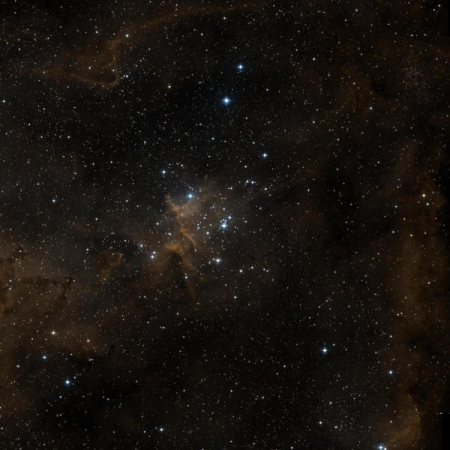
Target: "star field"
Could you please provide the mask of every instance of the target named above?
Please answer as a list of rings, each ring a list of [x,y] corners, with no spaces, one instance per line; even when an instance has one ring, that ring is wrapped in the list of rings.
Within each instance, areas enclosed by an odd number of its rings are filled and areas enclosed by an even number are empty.
[[[0,40],[0,395],[0,448],[7,450],[52,449],[186,449],[439,450],[442,446],[442,416],[449,412],[449,197],[450,87],[447,79],[450,60],[446,5],[437,2],[325,1],[88,1],[29,0],[3,4]]]

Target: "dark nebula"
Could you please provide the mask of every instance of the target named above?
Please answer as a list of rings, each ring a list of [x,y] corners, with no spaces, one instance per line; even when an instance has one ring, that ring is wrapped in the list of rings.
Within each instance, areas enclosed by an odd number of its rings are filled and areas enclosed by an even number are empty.
[[[449,226],[450,60],[446,2],[367,0],[276,1],[106,1],[7,0],[1,5],[0,69],[0,448],[7,450],[257,449],[346,450],[439,450],[442,446],[442,416],[450,410]]]

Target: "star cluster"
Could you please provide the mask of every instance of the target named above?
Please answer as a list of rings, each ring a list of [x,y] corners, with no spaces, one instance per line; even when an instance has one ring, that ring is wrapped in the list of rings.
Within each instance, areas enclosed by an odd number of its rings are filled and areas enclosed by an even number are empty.
[[[449,42],[446,36],[446,7],[436,2],[388,2],[189,1],[56,2],[5,2],[1,34],[0,151],[0,443],[2,449],[190,449],[437,450],[441,444],[441,417],[449,408],[449,273],[448,144],[450,140]]]

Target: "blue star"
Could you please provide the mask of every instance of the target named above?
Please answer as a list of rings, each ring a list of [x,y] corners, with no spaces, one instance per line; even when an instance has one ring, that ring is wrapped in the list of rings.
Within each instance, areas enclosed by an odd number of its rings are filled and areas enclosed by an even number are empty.
[[[237,68],[239,71],[243,71],[244,67],[244,65],[240,63],[237,67]]]
[[[229,105],[231,101],[229,97],[224,97],[222,101],[223,104],[225,105]]]

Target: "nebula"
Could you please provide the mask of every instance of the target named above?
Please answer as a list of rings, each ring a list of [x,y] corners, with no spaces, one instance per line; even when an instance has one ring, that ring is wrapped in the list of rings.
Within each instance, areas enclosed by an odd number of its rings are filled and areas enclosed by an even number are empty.
[[[2,65],[0,168],[0,334],[1,449],[225,449],[322,449],[437,450],[442,447],[442,417],[449,413],[448,350],[450,344],[449,289],[449,98],[446,5],[333,2],[244,1],[210,2],[10,2],[5,6],[0,46]]]

